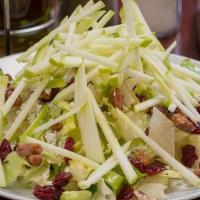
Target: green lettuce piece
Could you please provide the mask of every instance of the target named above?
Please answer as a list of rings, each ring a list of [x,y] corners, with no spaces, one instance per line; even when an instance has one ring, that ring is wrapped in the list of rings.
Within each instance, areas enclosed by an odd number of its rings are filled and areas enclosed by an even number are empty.
[[[145,39],[142,43],[141,46],[142,47],[147,47],[151,44],[153,40],[150,38]]]
[[[54,153],[49,151],[43,150],[43,153],[42,153],[44,160],[45,158],[47,162],[51,164],[54,164],[58,166],[61,166],[63,162],[63,157],[59,156]]]
[[[81,181],[87,178],[90,173],[92,169],[89,167],[78,161],[72,160],[69,161],[69,165],[68,167],[69,171],[73,174],[73,176],[72,180],[77,181]]]
[[[3,87],[7,87],[8,81],[8,76],[1,76],[0,74],[0,86]]]
[[[100,84],[100,88],[102,92],[103,95],[107,97],[111,96],[113,89],[117,87],[118,83],[118,76],[114,75],[111,75],[109,79],[108,79],[106,83],[104,79],[103,78],[103,82],[105,82]]]
[[[110,187],[115,194],[117,194],[121,189],[125,181],[125,178],[117,173],[113,171],[108,172],[104,177],[104,180],[106,184]]]
[[[54,78],[52,81],[51,79],[47,85],[47,88],[63,88],[65,86],[65,82],[64,79],[60,78]]]
[[[41,185],[46,185],[48,184],[48,180],[50,173],[49,164],[45,163],[37,167],[33,167],[29,168],[23,170],[23,173],[21,174],[22,178],[22,183],[26,184],[33,183]]]
[[[60,199],[63,200],[90,200],[92,195],[92,193],[91,192],[86,190],[81,190],[83,191],[69,191],[63,192],[63,193]]]
[[[68,102],[64,101],[58,101],[60,102],[56,102],[56,105],[64,110],[68,111],[66,112],[70,111],[70,104]]]
[[[21,142],[23,142],[26,137],[28,136],[32,136],[32,134],[33,130],[45,121],[48,115],[48,106],[45,105],[40,112],[36,118],[26,130],[20,137]]]
[[[3,166],[0,158],[0,187],[6,187],[7,185],[4,172]]]
[[[156,155],[154,151],[140,138],[137,138],[133,139],[133,141],[130,147],[130,150],[133,152],[135,152],[139,150],[140,151],[145,153],[150,160],[154,159],[154,158]]]
[[[116,200],[116,196],[115,195],[112,191],[105,183],[102,179],[97,185],[97,190],[93,196],[92,196],[91,200]]]
[[[4,162],[3,166],[6,179],[8,185],[16,181],[18,177],[22,174],[25,166],[30,166],[26,160],[18,155],[16,152],[13,152],[9,154]]]

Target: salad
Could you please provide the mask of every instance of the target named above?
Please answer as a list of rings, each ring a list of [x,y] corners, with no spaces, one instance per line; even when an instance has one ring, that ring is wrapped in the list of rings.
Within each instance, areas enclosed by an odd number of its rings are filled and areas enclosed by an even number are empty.
[[[18,61],[24,64],[23,70],[18,73],[14,79],[7,74],[0,72],[0,188],[32,188],[34,196],[41,200],[156,200],[167,199],[167,191],[172,190],[183,190],[189,187],[200,187],[200,105],[200,77],[199,68],[189,59],[185,59],[180,65],[169,60],[170,53],[176,45],[175,41],[167,49],[163,48],[156,36],[150,29],[137,5],[134,0],[122,0],[123,7],[120,12],[121,24],[113,26],[104,27],[114,15],[114,11],[106,11],[103,1],[95,2],[91,0],[84,6],[79,5],[70,16],[65,17],[58,27],[18,57]]]

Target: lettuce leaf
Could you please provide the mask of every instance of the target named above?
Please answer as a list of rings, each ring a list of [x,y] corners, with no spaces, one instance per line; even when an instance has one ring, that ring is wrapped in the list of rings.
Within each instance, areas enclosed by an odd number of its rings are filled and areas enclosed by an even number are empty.
[[[104,177],[105,182],[112,190],[115,194],[119,194],[118,193],[121,189],[125,181],[125,178],[117,173],[113,171],[111,171],[107,173]]]
[[[63,200],[90,200],[92,195],[93,194],[89,191],[85,190],[80,190],[82,191],[67,191],[62,193],[64,194],[62,194],[60,199]]]
[[[91,199],[92,200],[116,200],[116,196],[115,195],[112,191],[105,183],[102,179],[97,185],[97,190],[96,192]]]
[[[30,166],[26,160],[18,155],[16,152],[13,152],[9,154],[4,162],[3,166],[5,175],[7,182],[8,185],[16,181],[19,176],[23,173],[25,165],[26,166]]]
[[[153,114],[151,118],[150,123],[149,136],[162,147],[169,153],[174,157],[175,157],[175,128],[172,121],[167,118],[164,114],[160,112],[157,108],[153,108]]]

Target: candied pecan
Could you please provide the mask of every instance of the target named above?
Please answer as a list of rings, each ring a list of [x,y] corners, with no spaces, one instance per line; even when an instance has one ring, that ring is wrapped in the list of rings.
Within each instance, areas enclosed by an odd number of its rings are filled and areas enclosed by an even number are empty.
[[[72,178],[72,176],[73,178],[72,173],[68,172],[60,172],[55,178],[53,181],[53,185],[56,187],[62,187],[67,185]]]
[[[11,96],[14,90],[14,88],[13,88],[10,86],[9,86],[6,91],[6,92],[5,96],[6,100]]]
[[[17,146],[16,151],[20,156],[27,156],[35,154],[39,154],[41,153],[43,149],[41,145],[39,144],[21,144]]]
[[[52,131],[54,131],[59,132],[63,127],[64,126],[60,123],[58,123],[52,126],[51,127]]]
[[[4,161],[6,159],[7,155],[11,153],[12,151],[12,149],[8,140],[7,139],[3,139],[3,140],[0,146],[0,157],[1,161]]]
[[[38,166],[42,163],[43,159],[41,155],[36,154],[34,155],[29,155],[28,158],[28,162],[33,166]]]
[[[117,198],[117,200],[132,200],[134,196],[134,191],[133,187],[129,186],[131,185],[126,184],[122,189],[118,195]]]
[[[150,164],[150,160],[148,158],[147,154],[144,152],[137,150],[136,149],[135,155],[135,159],[140,161],[141,162],[146,166]]]
[[[68,137],[65,142],[64,149],[66,149],[70,151],[74,151],[74,147],[75,143],[72,137]],[[65,161],[67,165],[70,159],[66,157],[65,160]]]
[[[136,191],[136,189],[133,193],[134,195],[132,199],[133,200],[148,200],[149,199],[147,195],[140,191]]]
[[[170,112],[169,114],[169,112],[165,107],[161,106],[156,106],[157,109],[167,117],[169,117]]]
[[[184,131],[189,132],[193,132],[195,129],[195,125],[193,123],[187,116],[180,112],[176,112],[171,115],[171,119],[176,127]]]
[[[35,188],[33,193],[35,197],[36,197],[41,200],[59,200],[62,193],[62,190],[60,188],[56,188],[53,186],[42,186],[44,187],[37,185]]]
[[[195,162],[198,158],[198,155],[196,154],[196,150],[195,146],[188,144],[189,145],[184,145],[186,146],[182,147],[182,155],[181,162],[187,167],[191,168]]]
[[[123,109],[124,101],[124,95],[120,89],[117,88],[113,90],[112,97],[112,102],[113,106],[120,109],[121,111]]]

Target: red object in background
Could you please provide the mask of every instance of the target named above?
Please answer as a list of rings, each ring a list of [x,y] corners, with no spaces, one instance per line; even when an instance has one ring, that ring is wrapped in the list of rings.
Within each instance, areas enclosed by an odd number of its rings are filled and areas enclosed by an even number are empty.
[[[180,29],[177,33],[176,35],[170,37],[164,38],[161,39],[161,41],[165,47],[168,47],[175,39],[177,42],[177,46],[174,51],[175,54],[177,54],[193,58],[199,60],[200,60],[200,49],[198,45],[198,33],[200,36],[200,32],[197,32],[196,22],[197,16],[197,8],[198,2],[200,5],[200,0],[194,0],[190,1],[186,0],[183,0],[182,9],[182,20]]]

